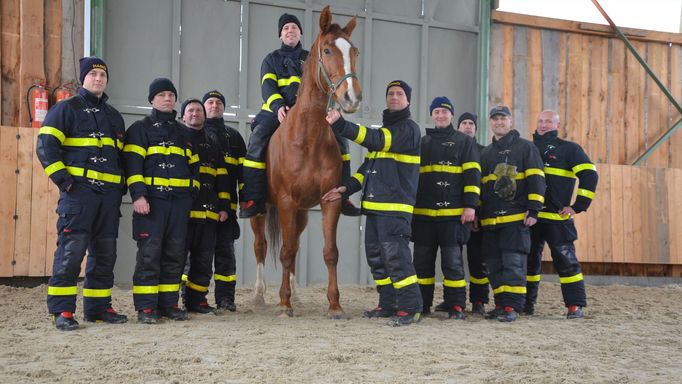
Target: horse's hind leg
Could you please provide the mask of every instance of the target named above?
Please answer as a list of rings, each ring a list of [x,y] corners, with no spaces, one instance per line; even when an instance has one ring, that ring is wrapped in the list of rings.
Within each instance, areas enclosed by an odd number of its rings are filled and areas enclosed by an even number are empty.
[[[340,205],[337,201],[330,203],[322,203],[322,207],[324,243],[323,254],[324,260],[328,270],[328,282],[327,297],[329,302],[329,306],[327,316],[333,319],[341,319],[345,318],[345,314],[339,302],[340,294],[339,294],[337,277],[338,249],[336,241],[337,227],[340,211]]]
[[[266,291],[266,287],[264,275],[264,264],[267,253],[267,242],[265,236],[265,216],[257,216],[250,220],[251,225],[254,235],[254,251],[256,258],[256,277],[255,290],[254,305],[257,307],[264,307],[265,303],[264,296]]]
[[[282,265],[282,281],[280,291],[279,316],[284,316],[289,317],[293,316],[293,309],[291,305],[292,285],[292,277],[295,270],[295,261],[299,246],[299,237],[302,230],[299,226],[301,211],[298,211],[296,207],[292,206],[288,206],[284,207],[280,204],[279,209],[280,226],[282,237],[282,246],[280,252],[280,261]],[[307,212],[303,211],[302,214],[307,216]],[[306,220],[302,221],[305,225]]]

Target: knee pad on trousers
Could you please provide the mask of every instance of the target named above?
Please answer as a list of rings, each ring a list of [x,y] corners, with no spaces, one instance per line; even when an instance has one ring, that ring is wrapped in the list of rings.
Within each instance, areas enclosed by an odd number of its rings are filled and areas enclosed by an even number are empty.
[[[58,249],[57,249],[53,266],[53,276],[73,276],[74,280],[78,276],[82,260],[85,254],[88,244],[89,235],[86,233],[71,233],[60,235]]]
[[[580,266],[576,256],[575,248],[572,243],[564,243],[566,244],[555,245],[551,246],[553,261],[554,266],[559,276],[563,277],[572,276],[580,273]]]
[[[451,280],[463,280],[465,276],[464,271],[462,254],[459,246],[454,246],[452,247],[441,247],[441,254],[443,273],[446,279]]]
[[[435,264],[437,252],[437,248],[434,246],[422,245],[414,243],[413,263],[417,274],[419,278],[435,276]]]

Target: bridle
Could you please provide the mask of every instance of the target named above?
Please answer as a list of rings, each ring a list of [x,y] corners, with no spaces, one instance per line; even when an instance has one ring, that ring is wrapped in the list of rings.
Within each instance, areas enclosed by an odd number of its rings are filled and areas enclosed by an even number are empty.
[[[335,103],[333,96],[336,90],[345,80],[349,78],[353,78],[358,79],[356,73],[352,72],[346,73],[337,81],[339,82],[334,83],[326,70],[322,62],[321,41],[318,41],[318,69],[317,73],[316,80],[318,87],[327,97],[327,102],[326,109],[333,108],[335,107]],[[328,90],[326,92],[323,86],[320,78],[320,74],[322,74],[324,80]]]

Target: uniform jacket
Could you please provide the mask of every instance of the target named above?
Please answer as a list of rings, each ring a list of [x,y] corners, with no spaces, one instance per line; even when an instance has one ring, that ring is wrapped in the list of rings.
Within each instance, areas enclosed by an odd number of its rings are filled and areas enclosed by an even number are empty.
[[[341,118],[331,126],[339,134],[365,147],[369,150],[362,165],[345,186],[350,194],[362,189],[362,207],[363,213],[380,215],[399,216],[411,219],[415,203],[419,178],[420,150],[420,139],[421,135],[419,127],[410,117],[409,107],[393,113],[385,109],[383,116],[383,127],[379,129],[374,129],[348,122]]]
[[[545,185],[542,161],[539,152],[533,143],[520,137],[518,131],[513,130],[499,140],[493,138],[493,142],[482,150],[481,156],[482,176],[482,191],[481,196],[482,204],[480,212],[481,227],[485,230],[513,223],[523,222],[527,210],[532,217],[537,217],[537,213],[543,208]],[[496,194],[496,183],[500,180],[504,181],[504,177],[509,177],[513,179],[515,184],[515,191],[511,199],[504,199]],[[508,170],[503,174],[499,171]]]
[[[77,95],[59,103],[49,110],[38,136],[36,153],[46,173],[61,191],[65,191],[67,187],[74,183],[82,184],[96,191],[102,191],[119,188],[123,194],[125,190],[121,154],[123,147],[125,128],[123,119],[118,111],[106,103],[108,97],[104,93],[100,99],[84,88],[80,88]]]
[[[426,129],[426,134],[421,140],[421,162],[418,193],[414,213],[414,220],[453,220],[461,216],[465,207],[476,208],[479,199],[481,171],[479,150],[474,139],[456,130],[451,126],[444,128]]]
[[[226,165],[229,182],[229,190],[225,192],[230,203],[230,215],[236,215],[237,204],[238,200],[238,192],[243,184],[243,164],[246,152],[246,146],[243,138],[237,130],[229,126],[225,125],[223,118],[214,118],[206,119],[205,126],[206,135],[210,142],[217,142],[223,155],[223,160]]]
[[[124,148],[124,164],[126,172],[126,182],[130,190],[132,201],[142,196],[162,198],[169,198],[175,195],[187,195],[198,190],[200,186],[198,178],[199,168],[199,158],[193,151],[192,144],[183,130],[188,128],[174,119],[177,112],[165,113],[152,108],[151,115],[137,121],[130,126],[126,133],[126,140]]]
[[[538,216],[539,220],[546,222],[555,222],[568,220],[569,216],[562,216],[557,213],[564,207],[570,206],[578,213],[587,210],[594,197],[598,181],[597,169],[580,146],[576,143],[558,138],[558,131],[551,131],[543,135],[533,134],[533,142],[539,149],[544,165],[545,176],[547,187],[545,194],[544,207]],[[580,182],[575,203],[571,206],[571,201],[575,187],[576,179]]]

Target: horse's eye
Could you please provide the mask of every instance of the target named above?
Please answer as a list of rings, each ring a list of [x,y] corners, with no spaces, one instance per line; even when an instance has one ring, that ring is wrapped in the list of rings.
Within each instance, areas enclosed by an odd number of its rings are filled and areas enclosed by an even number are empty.
[[[324,52],[327,56],[328,55],[332,53],[331,52],[330,49],[326,48],[325,47]]]

